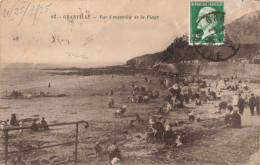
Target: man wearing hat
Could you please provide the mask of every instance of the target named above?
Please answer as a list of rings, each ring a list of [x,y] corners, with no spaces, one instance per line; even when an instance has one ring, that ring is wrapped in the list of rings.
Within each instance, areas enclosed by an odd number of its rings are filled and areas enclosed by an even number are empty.
[[[239,106],[239,111],[240,115],[243,115],[244,109],[244,108],[246,104],[245,100],[240,96],[239,95],[238,108]]]
[[[256,105],[256,99],[254,95],[255,94],[251,94],[251,97],[249,99],[249,104],[251,115],[252,117],[254,114],[254,108]]]

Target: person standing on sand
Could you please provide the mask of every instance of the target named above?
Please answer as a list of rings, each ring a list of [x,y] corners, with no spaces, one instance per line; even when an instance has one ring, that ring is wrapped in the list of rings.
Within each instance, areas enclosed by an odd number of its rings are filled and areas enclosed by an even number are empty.
[[[256,104],[256,99],[254,95],[255,94],[251,94],[251,97],[249,99],[249,104],[251,115],[252,117],[254,114],[254,108]]]
[[[96,156],[98,158],[98,162],[99,161],[103,160],[101,159],[101,155],[102,149],[99,143],[100,142],[96,142],[95,148]]]
[[[234,107],[238,106],[238,104],[239,98],[237,94],[236,93],[233,97],[233,105]]]
[[[164,136],[165,140],[165,144],[167,145],[169,145],[173,142],[171,141],[173,137],[173,133],[172,128],[168,123],[166,126],[165,124],[165,134]]]
[[[256,97],[256,107],[257,115],[260,115],[260,98],[259,93]]]
[[[238,105],[239,109],[239,113],[242,115],[243,115],[244,109],[246,103],[244,99],[241,97],[239,97]]]

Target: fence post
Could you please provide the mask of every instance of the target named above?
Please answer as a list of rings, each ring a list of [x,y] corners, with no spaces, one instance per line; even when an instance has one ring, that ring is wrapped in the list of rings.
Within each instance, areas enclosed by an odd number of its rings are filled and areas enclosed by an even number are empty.
[[[7,165],[8,159],[8,130],[6,130],[4,131],[5,139],[5,165]]]
[[[76,165],[77,163],[77,153],[78,155],[77,151],[78,139],[78,123],[76,123],[76,136],[75,149],[75,160],[74,164]]]

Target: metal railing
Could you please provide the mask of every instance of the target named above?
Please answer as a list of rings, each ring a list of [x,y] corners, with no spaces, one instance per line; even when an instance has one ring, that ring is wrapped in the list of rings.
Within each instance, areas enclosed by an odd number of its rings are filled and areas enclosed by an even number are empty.
[[[9,152],[8,149],[8,137],[9,139],[8,132],[11,131],[25,129],[31,129],[31,127],[22,127],[12,128],[8,128],[1,130],[4,132],[5,138],[5,150],[4,154],[5,160],[4,158],[5,164],[6,165],[7,165],[8,159],[8,155],[11,154],[23,152],[27,152],[29,151],[42,149],[46,148],[50,148],[65,145],[70,145],[75,144],[75,158],[74,163],[75,165],[77,164],[78,146],[78,125],[84,123],[85,123],[88,128],[88,122],[84,121],[79,121],[77,122],[67,122],[63,123],[53,124],[48,125],[48,127],[60,126],[65,125],[71,125],[75,124],[76,126],[76,139],[77,140],[64,143],[57,144],[45,146],[34,148],[29,149],[25,150],[13,151]]]

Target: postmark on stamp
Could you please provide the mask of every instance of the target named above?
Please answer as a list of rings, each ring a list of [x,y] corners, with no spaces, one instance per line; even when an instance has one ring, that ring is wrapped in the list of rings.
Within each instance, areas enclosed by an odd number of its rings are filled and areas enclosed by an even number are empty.
[[[199,44],[209,44],[219,45],[224,44],[225,40],[225,34],[224,17],[225,13],[224,12],[224,2],[220,1],[191,1],[190,4],[190,16],[189,43],[190,45]]]
[[[220,45],[216,45],[212,44],[204,45],[198,45],[194,44],[194,47],[196,51],[203,59],[214,62],[218,62],[225,61],[231,58],[237,54],[240,49],[240,44],[234,44],[231,42]]]

